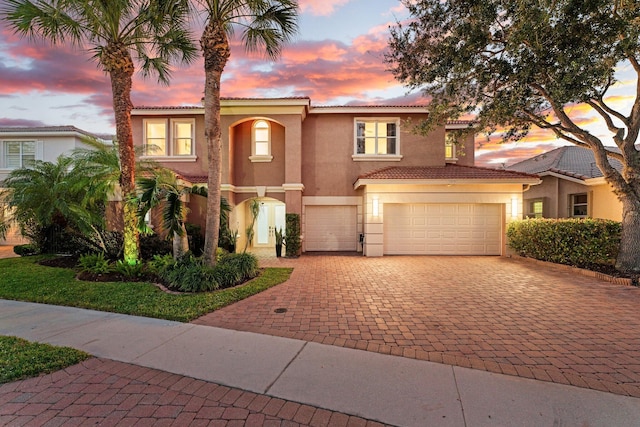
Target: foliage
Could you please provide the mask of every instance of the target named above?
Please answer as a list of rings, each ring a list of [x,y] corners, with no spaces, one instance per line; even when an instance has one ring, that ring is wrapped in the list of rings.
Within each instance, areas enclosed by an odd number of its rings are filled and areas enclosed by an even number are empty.
[[[103,274],[111,271],[111,267],[109,265],[109,261],[104,257],[104,253],[92,253],[86,254],[80,256],[78,263],[81,271],[90,273],[95,274]]]
[[[235,28],[242,28],[241,43],[249,51],[263,51],[269,59],[277,59],[283,46],[297,31],[298,4],[297,0],[267,0],[245,1],[227,0],[223,1],[203,0],[195,0],[200,7],[197,13],[204,18],[204,27],[200,42],[204,59],[205,82],[204,89],[204,115],[206,147],[210,153],[221,153],[221,128],[220,107],[222,74],[231,53],[231,45],[228,37],[233,34]],[[215,266],[215,252],[218,245],[220,221],[219,201],[222,157],[217,154],[213,154],[208,157],[208,177],[207,186],[212,192],[207,202],[207,214],[206,223],[207,237],[203,256],[207,264]]]
[[[598,167],[623,205],[623,228],[617,268],[627,272],[640,271],[640,155],[635,145],[640,131],[640,97],[636,96],[620,110],[612,102],[612,90],[619,77],[616,73],[621,68],[635,75],[637,93],[640,89],[640,2],[603,0],[560,0],[551,2],[512,0],[490,0],[473,2],[461,0],[402,0],[412,14],[410,19],[392,29],[389,50],[386,59],[396,78],[412,89],[421,89],[430,98],[429,117],[418,129],[424,132],[464,115],[474,114],[478,129],[492,132],[502,128],[504,140],[518,140],[524,137],[532,126],[547,130],[560,139],[592,150]],[[610,134],[602,136],[588,127],[593,121],[583,121],[586,114],[592,115]],[[618,159],[624,166],[619,172],[608,158]],[[607,150],[605,146],[615,145],[615,150]]]
[[[258,261],[253,254],[229,254],[222,251],[215,267],[210,267],[200,258],[195,258],[192,253],[187,253],[174,262],[162,265],[160,259],[156,264],[156,271],[163,283],[170,289],[182,292],[205,292],[235,286],[256,276],[258,272]]]
[[[145,266],[142,262],[130,263],[123,260],[118,260],[113,267],[113,271],[120,274],[125,278],[129,280],[135,280],[141,277],[145,274]]]
[[[287,238],[286,251],[286,257],[296,257],[300,255],[301,244],[301,240],[300,215],[293,213],[286,213],[286,233]]]
[[[254,235],[254,231],[255,223],[260,212],[260,204],[259,200],[254,198],[249,201],[249,209],[251,216],[251,221],[250,225],[246,227],[245,234],[246,240],[244,249],[242,253],[246,253],[246,252],[253,239]]]
[[[621,224],[615,221],[596,219],[550,219],[538,218],[513,222],[509,224],[507,231],[508,245],[520,255],[542,260],[581,267],[587,267],[593,264],[610,264],[616,257],[620,238]]]
[[[161,239],[156,233],[151,235],[145,235],[141,236],[140,241],[140,255],[143,260],[149,260],[153,258],[157,255],[164,255],[172,253],[172,247],[171,243],[165,239]]]
[[[33,244],[25,244],[21,245],[17,245],[13,247],[13,250],[15,254],[22,256],[27,256],[34,255],[38,253],[39,253],[37,246]]]
[[[154,255],[152,259],[147,262],[147,267],[150,273],[155,274],[153,275],[159,276],[160,272],[176,262],[170,254],[166,254],[164,255]]]
[[[90,357],[90,355],[75,349],[64,347],[55,347],[48,344],[32,343],[17,337],[7,336],[0,336],[0,384],[19,380],[53,372],[62,369],[80,362]]]
[[[185,227],[187,235],[189,239],[189,248],[194,255],[198,257],[202,255],[204,248],[204,236],[202,232],[202,227],[197,224],[185,223]]]
[[[170,63],[176,60],[188,62],[196,58],[196,49],[187,28],[188,24],[189,0],[148,1],[132,1],[118,0],[97,2],[86,0],[59,1],[45,0],[34,2],[30,0],[11,0],[3,3],[0,9],[0,15],[16,33],[29,38],[49,41],[54,44],[70,43],[92,53],[93,58],[110,77],[120,162],[119,182],[124,202],[122,213],[124,232],[124,258],[129,264],[138,259],[139,237],[137,232],[135,213],[129,203],[135,192],[135,166],[131,122],[132,103],[130,97],[135,66],[134,57],[138,60],[143,76],[155,73],[160,83],[168,83],[170,74]]]
[[[283,228],[277,228],[273,231],[275,232],[275,237],[276,245],[284,245],[285,243],[285,235],[282,229]]]
[[[3,202],[8,204],[13,217],[8,220],[15,221],[20,227],[22,234],[29,238],[44,252],[54,252],[56,242],[67,241],[70,235],[91,234],[104,223],[102,210],[86,187],[88,180],[86,174],[73,167],[73,157],[59,156],[55,162],[36,161],[28,167],[13,170],[4,181],[1,197]]]
[[[87,282],[75,279],[75,272],[69,269],[45,267],[36,263],[42,257],[0,259],[0,269],[2,276],[0,283],[0,298],[7,299],[76,307],[187,322],[288,280],[292,270],[279,268],[266,268],[259,277],[241,286],[214,292],[183,295],[173,295],[163,292],[151,283],[139,282]]]

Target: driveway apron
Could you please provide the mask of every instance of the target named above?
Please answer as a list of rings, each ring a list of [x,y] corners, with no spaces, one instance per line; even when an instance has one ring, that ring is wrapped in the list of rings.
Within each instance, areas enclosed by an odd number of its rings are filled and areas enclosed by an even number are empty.
[[[289,266],[294,268],[291,279],[284,284],[195,320],[194,323],[293,338],[476,369],[640,397],[640,288],[618,285],[521,260],[502,257],[396,257],[366,258],[358,255],[304,255],[297,259],[260,259],[263,266]]]

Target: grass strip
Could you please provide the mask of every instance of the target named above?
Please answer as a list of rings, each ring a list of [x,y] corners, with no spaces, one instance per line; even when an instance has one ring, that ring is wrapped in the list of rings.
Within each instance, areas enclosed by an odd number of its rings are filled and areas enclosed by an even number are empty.
[[[33,343],[20,338],[9,336],[0,336],[0,384],[23,379],[53,372],[78,363],[92,356],[81,351],[66,347],[58,347],[47,344]]]
[[[185,322],[189,321],[282,283],[290,277],[292,268],[266,268],[259,277],[237,287],[206,293],[173,295],[162,291],[151,283],[141,282],[88,282],[76,280],[74,270],[42,266],[37,263],[41,256],[16,258],[0,259],[0,298],[5,299],[76,307]]]

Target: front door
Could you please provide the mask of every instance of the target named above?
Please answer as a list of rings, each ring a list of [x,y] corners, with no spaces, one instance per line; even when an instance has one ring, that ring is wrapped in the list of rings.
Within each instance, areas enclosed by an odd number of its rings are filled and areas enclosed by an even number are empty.
[[[275,229],[282,229],[284,232],[285,226],[285,204],[275,200],[265,200],[260,202],[260,210],[256,221],[256,225],[254,245],[256,247],[275,247]]]

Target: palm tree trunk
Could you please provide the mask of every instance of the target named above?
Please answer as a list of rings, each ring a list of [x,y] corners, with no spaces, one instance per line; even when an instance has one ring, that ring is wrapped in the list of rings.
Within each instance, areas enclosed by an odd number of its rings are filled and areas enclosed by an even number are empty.
[[[126,262],[131,264],[137,262],[139,253],[139,236],[137,226],[136,208],[131,202],[135,194],[135,156],[132,133],[131,114],[132,105],[130,97],[132,85],[132,78],[134,71],[134,65],[130,55],[124,46],[109,46],[110,52],[102,59],[105,70],[109,72],[112,88],[114,113],[115,113],[116,134],[119,152],[121,170],[119,183],[121,188],[123,205],[122,210],[124,241],[124,258]]]
[[[213,21],[209,21],[203,33],[201,40],[201,46],[204,54],[205,80],[204,109],[205,137],[208,150],[208,189],[205,243],[203,257],[205,263],[211,266],[215,266],[220,224],[221,148],[220,86],[222,73],[230,54],[228,40],[224,27],[218,25]]]

